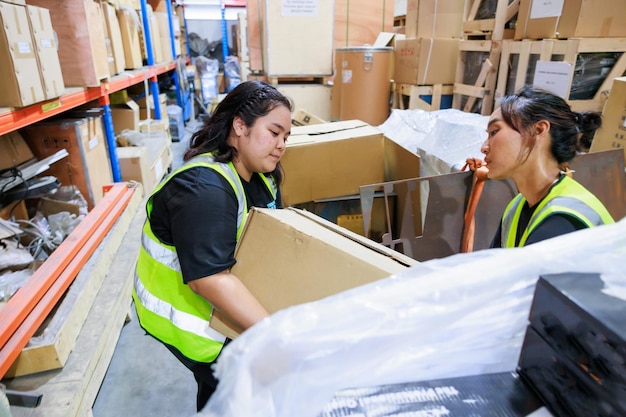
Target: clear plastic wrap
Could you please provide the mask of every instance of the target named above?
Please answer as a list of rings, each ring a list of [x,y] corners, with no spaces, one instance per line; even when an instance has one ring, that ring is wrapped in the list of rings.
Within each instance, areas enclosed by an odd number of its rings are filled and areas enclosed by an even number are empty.
[[[486,130],[489,117],[453,109],[447,109],[428,112],[421,110],[400,110],[394,109],[388,119],[378,127],[386,136],[407,149],[421,156],[421,176],[430,176],[458,172],[468,157],[482,157],[480,149],[487,135]]]
[[[423,262],[389,278],[314,302],[281,310],[245,332],[224,349],[216,367],[220,384],[204,410],[195,416],[214,417],[315,417],[340,389],[507,371],[516,369],[536,281],[541,274],[568,272],[600,272],[609,293],[626,297],[624,275],[626,268],[626,219],[615,224],[583,230],[522,248],[486,250]]]

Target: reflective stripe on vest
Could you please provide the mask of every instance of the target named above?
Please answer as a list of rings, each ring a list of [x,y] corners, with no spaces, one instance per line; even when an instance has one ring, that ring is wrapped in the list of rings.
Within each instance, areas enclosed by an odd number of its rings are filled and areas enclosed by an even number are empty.
[[[205,299],[191,290],[183,281],[178,257],[175,247],[161,243],[153,233],[148,220],[144,223],[140,252],[135,275],[133,294],[139,320],[143,328],[156,338],[177,348],[183,355],[195,361],[208,363],[213,361],[221,350],[225,337],[210,327],[209,322],[213,309],[212,305]],[[219,173],[230,183],[238,199],[238,209],[237,240],[239,240],[247,214],[247,204],[244,191],[236,169],[232,163],[216,163],[210,154],[203,154],[192,158],[168,176],[152,193],[148,200],[147,207],[148,219],[152,216],[152,197],[162,189],[165,184],[178,173],[191,168],[202,166],[213,169]],[[275,200],[277,193],[276,184],[264,175],[260,174]]]
[[[591,193],[580,184],[571,178],[564,176],[550,191],[548,195],[539,203],[520,239],[518,246],[523,247],[531,233],[549,216],[556,213],[566,214],[578,220],[588,228],[601,225],[614,223],[613,219],[601,202]],[[509,204],[505,210],[502,222],[502,228],[501,243],[503,247],[516,247],[516,238],[520,214],[527,200],[519,193]]]

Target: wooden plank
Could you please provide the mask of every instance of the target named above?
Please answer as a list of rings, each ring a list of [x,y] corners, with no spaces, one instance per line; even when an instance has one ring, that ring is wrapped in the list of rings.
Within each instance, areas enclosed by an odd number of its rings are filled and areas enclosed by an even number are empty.
[[[503,42],[499,41],[471,41],[465,40],[460,42],[460,55],[457,61],[457,69],[454,86],[453,108],[471,112],[477,99],[481,99],[479,113],[483,115],[488,115],[492,112],[494,101],[494,97]],[[481,69],[474,80],[466,80],[466,67],[469,63],[468,52],[479,52],[483,53],[481,65]],[[464,96],[468,96],[465,102],[463,100]]]
[[[463,25],[464,38],[467,39],[480,37],[487,40],[501,40],[513,37],[513,31],[506,29],[506,25],[510,21],[517,15],[520,4],[520,0],[515,0],[509,4],[509,0],[498,0],[494,17],[483,19],[476,19],[477,13],[482,0],[466,0],[466,9],[469,11]]]
[[[393,84],[393,103],[392,108],[405,110],[406,106],[404,102],[404,96],[409,96],[408,105],[409,110],[418,109],[428,111],[438,110],[441,109],[441,100],[443,95],[452,95],[454,86],[440,84],[430,85]],[[421,98],[421,96],[430,95],[432,98],[430,104]]]
[[[76,339],[85,321],[94,299],[103,282],[113,258],[120,245],[134,214],[137,210],[142,199],[141,192],[135,192],[128,206],[68,289],[64,297],[55,310],[53,316],[48,319],[46,324],[22,351],[18,358],[4,376],[10,378],[56,369],[63,367],[75,345]]]
[[[41,406],[34,408],[11,407],[12,417],[82,417],[89,414],[111,359],[131,302],[132,279],[134,274],[134,265],[138,255],[141,229],[145,220],[145,210],[137,210],[125,236],[111,264],[106,278],[96,297],[77,339],[75,349],[70,355],[63,369],[44,373],[16,378],[2,382],[9,388],[17,391],[34,390],[43,394]]]

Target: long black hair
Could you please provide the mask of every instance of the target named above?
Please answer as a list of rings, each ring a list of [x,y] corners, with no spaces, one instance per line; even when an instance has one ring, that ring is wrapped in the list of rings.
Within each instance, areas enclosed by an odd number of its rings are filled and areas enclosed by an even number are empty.
[[[248,127],[252,126],[258,118],[266,115],[277,106],[284,106],[291,111],[293,110],[291,101],[273,86],[267,83],[259,81],[245,81],[236,86],[216,107],[213,113],[204,121],[203,126],[192,135],[189,146],[182,158],[186,161],[199,154],[212,152],[215,161],[224,163],[232,161],[237,156],[237,150],[227,143],[235,117],[240,117]],[[272,174],[276,181],[279,185],[282,178],[282,170],[279,162]]]
[[[588,111],[582,112],[575,112],[563,98],[545,90],[526,86],[515,93],[506,96],[501,100],[500,107],[503,119],[506,123],[529,140],[530,149],[534,146],[534,134],[533,127],[537,121],[546,120],[550,122],[551,152],[559,164],[566,164],[574,158],[577,152],[588,150],[592,142],[594,133],[602,125],[602,119],[600,113]]]

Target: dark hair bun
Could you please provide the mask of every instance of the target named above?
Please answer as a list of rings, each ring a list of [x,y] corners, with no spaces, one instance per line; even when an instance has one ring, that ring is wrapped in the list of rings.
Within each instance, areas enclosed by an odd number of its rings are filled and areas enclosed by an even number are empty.
[[[579,144],[584,150],[588,150],[591,146],[595,132],[602,124],[602,118],[600,113],[587,111],[586,112],[577,113],[578,126],[581,133],[579,140]]]

